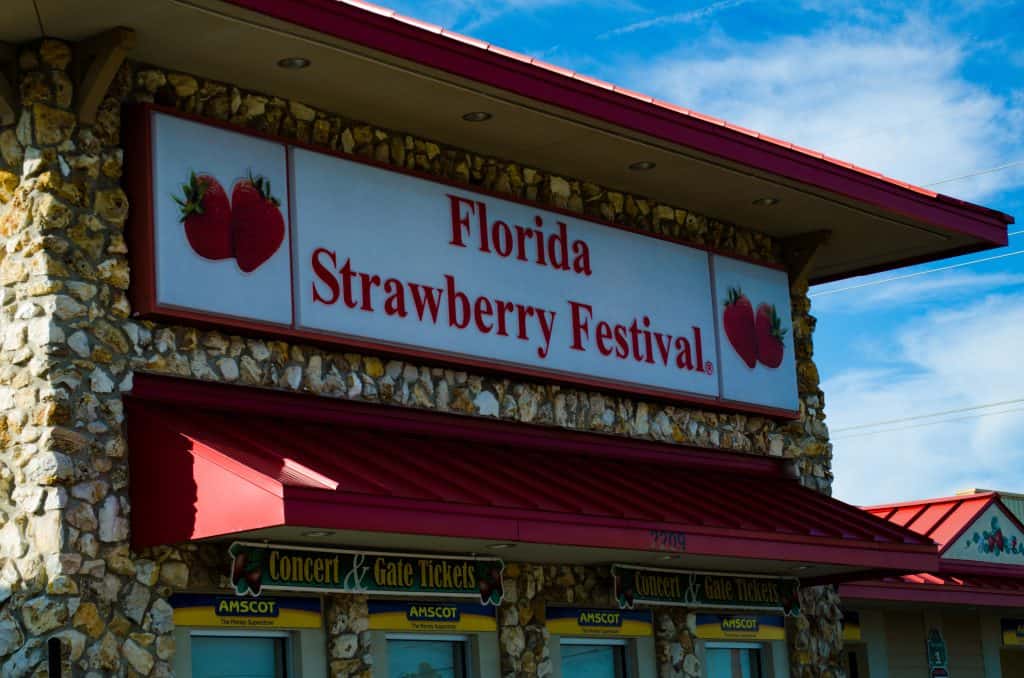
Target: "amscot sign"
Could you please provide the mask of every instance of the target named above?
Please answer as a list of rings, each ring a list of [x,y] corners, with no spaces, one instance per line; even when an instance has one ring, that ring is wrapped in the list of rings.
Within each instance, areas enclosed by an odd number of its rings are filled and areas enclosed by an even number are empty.
[[[462,597],[473,598],[486,605],[499,605],[503,597],[502,573],[505,565],[499,559],[383,553],[366,551],[304,548],[257,543],[235,542],[229,548],[232,564],[231,582],[237,595],[260,595],[264,590],[322,592],[367,593],[385,595]]]
[[[594,608],[579,608],[552,606],[546,606],[546,627],[550,633],[557,635],[572,636],[623,637],[648,637],[654,634],[651,610],[613,610]]]
[[[168,600],[174,610],[173,617],[176,626],[226,628],[320,628],[322,624],[321,604],[319,598],[275,597],[267,596],[255,599],[205,594],[176,593]]]
[[[150,108],[140,111],[131,158],[147,171],[134,172],[135,307],[144,314],[203,319],[223,324],[511,370],[689,400],[750,405],[792,413],[798,405],[787,273],[562,212],[553,211],[355,160],[200,123]]]
[[[482,605],[475,602],[442,602],[369,600],[369,628],[373,630],[396,631],[471,632],[497,631],[497,623],[494,605]]]

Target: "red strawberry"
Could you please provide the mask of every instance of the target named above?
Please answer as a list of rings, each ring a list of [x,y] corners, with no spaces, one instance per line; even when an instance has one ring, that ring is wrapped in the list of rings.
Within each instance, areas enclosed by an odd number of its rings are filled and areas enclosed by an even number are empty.
[[[766,303],[762,303],[757,307],[756,322],[757,357],[761,363],[770,368],[778,368],[782,361],[784,345],[783,340],[786,330],[781,327],[781,322],[774,305],[770,305]]]
[[[283,242],[285,231],[284,220],[279,207],[279,201],[273,197],[270,191],[270,182],[262,176],[254,176],[250,173],[248,178],[238,181],[233,188],[231,201],[232,205],[232,229],[234,237],[234,253],[240,269],[245,272],[252,272],[275,254]]]
[[[224,189],[216,179],[206,174],[197,175],[192,171],[188,183],[181,186],[185,197],[171,196],[181,209],[181,221],[184,225],[186,236],[193,250],[204,258],[216,260],[232,257],[231,207]]]
[[[248,554],[243,551],[234,557],[232,571],[231,580],[233,584],[236,584],[245,577],[245,570],[248,560]]]
[[[722,324],[730,343],[741,358],[750,368],[754,368],[757,361],[757,347],[753,309],[750,301],[739,288],[730,288],[724,309]]]
[[[250,570],[245,575],[245,579],[254,595],[258,595],[260,593],[262,585],[262,568],[257,566]]]

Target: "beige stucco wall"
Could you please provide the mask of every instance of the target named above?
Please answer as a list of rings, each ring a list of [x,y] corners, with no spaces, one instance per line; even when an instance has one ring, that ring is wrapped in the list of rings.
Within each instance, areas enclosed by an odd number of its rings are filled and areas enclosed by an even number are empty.
[[[861,611],[862,644],[872,668],[871,677],[910,678],[929,675],[926,645],[929,629],[936,629],[941,632],[946,643],[948,655],[948,669],[951,676],[977,678],[1012,678],[1018,675],[1012,671],[1024,653],[1002,650],[1002,640],[1000,634],[1000,620],[1003,615],[997,611],[959,606],[908,606],[895,603],[887,609],[880,609],[876,606]]]

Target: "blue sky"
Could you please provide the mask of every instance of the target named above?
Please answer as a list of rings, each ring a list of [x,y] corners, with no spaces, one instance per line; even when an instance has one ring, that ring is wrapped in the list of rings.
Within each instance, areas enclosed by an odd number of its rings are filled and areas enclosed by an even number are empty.
[[[920,185],[935,184],[935,190],[1024,217],[1024,1],[887,2],[727,0],[438,0],[390,2],[394,9],[482,39],[833,155]],[[1009,256],[944,270],[934,269],[1024,250],[1024,232],[1002,250],[813,288],[813,312],[819,320],[815,343],[835,449],[836,496],[855,503],[873,503],[942,495],[973,486],[1024,492],[1024,360],[1016,354],[1024,347],[1024,256]]]

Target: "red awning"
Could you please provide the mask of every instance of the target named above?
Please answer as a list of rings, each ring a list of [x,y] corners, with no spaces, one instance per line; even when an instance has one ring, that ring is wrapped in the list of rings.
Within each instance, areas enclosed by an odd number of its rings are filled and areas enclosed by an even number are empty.
[[[840,596],[844,601],[867,600],[915,603],[966,605],[1011,608],[1024,608],[1024,578],[940,575],[922,573],[870,581],[845,583],[840,586]]]
[[[849,566],[858,570],[915,571],[936,567],[936,548],[931,540],[803,487],[787,476],[781,460],[564,431],[557,429],[245,388],[138,375],[126,408],[131,459],[133,542],[136,547],[183,542],[283,526],[614,549],[657,551],[656,530],[685,534],[685,554]]]

